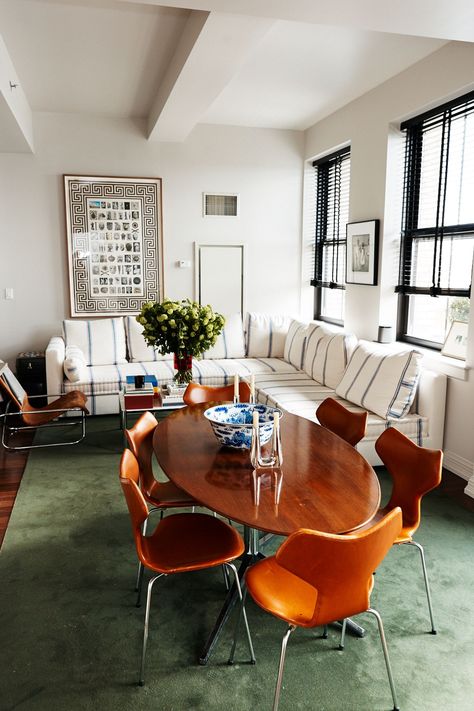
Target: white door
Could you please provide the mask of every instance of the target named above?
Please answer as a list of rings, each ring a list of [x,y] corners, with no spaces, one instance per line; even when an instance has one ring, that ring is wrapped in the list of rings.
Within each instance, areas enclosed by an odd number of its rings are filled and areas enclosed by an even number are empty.
[[[225,315],[237,313],[244,313],[244,244],[227,245],[207,244],[196,244],[196,258],[195,262],[196,274],[196,300],[203,305],[210,304],[214,310]]]

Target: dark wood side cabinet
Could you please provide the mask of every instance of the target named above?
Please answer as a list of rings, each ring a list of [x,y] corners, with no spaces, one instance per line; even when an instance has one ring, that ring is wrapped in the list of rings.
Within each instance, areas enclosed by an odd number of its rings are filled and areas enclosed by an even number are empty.
[[[19,353],[16,360],[16,376],[28,394],[29,395],[42,395],[46,393],[46,377],[45,356],[44,352],[33,351]],[[47,402],[46,398],[35,398],[31,403],[40,407],[44,406]]]

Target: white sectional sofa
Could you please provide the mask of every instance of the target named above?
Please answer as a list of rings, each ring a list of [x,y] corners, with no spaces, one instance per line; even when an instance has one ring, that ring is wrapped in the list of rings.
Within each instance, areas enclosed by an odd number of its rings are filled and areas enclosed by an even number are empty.
[[[258,400],[316,421],[316,410],[320,402],[330,395],[352,410],[369,410],[367,435],[357,447],[373,466],[380,463],[374,448],[375,440],[386,427],[394,426],[420,445],[442,449],[446,390],[446,376],[426,370],[421,365],[421,355],[412,350],[397,351],[390,347],[359,341],[355,336],[318,322],[304,323],[288,317],[251,313],[245,317],[245,329],[239,314],[228,317],[225,328],[214,347],[199,360],[193,358],[193,379],[204,384],[221,385],[232,382],[235,373],[245,378],[255,375]],[[46,352],[47,392],[66,392],[77,388],[88,395],[91,414],[118,413],[118,392],[128,375],[153,374],[161,384],[172,381],[174,373],[172,356],[161,356],[147,346],[141,334],[142,328],[132,316],[122,318],[63,322],[63,335],[52,337]]]

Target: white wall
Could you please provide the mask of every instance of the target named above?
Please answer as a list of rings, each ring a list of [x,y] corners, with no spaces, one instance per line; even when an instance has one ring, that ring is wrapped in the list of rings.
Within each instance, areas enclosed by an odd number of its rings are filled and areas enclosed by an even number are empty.
[[[163,181],[163,217],[165,294],[174,298],[194,297],[194,269],[177,269],[175,262],[180,259],[193,261],[193,241],[247,242],[247,306],[249,310],[298,312],[300,293],[300,254],[302,171],[304,135],[300,132],[211,126],[198,126],[186,142],[179,144],[162,144],[145,141],[143,124],[132,121],[72,115],[34,114],[35,155],[1,154],[0,162],[0,357],[13,363],[17,351],[44,348],[51,334],[60,332],[61,320],[69,314],[68,282],[62,177],[63,173],[114,176],[162,177]],[[240,193],[240,216],[236,218],[202,218],[202,195],[204,191]],[[4,297],[4,287],[14,287],[16,299],[7,302]]]
[[[400,177],[400,135],[397,129],[401,120],[474,89],[474,45],[466,43],[449,43],[439,50],[312,127],[306,133],[305,157],[308,161],[344,144],[351,144],[350,221],[377,218],[381,220],[380,280],[377,287],[348,285],[346,293],[346,327],[362,338],[376,339],[378,325],[395,325],[397,300],[394,295],[394,287],[397,281],[397,244],[399,239],[401,182]],[[449,379],[445,439],[445,463],[452,470],[469,480],[474,470],[474,377],[471,369],[464,380]],[[474,363],[474,335],[471,327],[468,362]],[[474,491],[474,477],[470,488]]]

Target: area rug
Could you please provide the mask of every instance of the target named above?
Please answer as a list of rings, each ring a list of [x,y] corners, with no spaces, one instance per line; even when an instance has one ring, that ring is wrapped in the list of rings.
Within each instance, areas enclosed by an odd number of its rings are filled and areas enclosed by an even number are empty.
[[[218,570],[172,577],[156,583],[144,688],[137,687],[144,609],[134,607],[135,556],[128,514],[118,480],[118,465],[123,444],[117,418],[99,417],[89,420],[87,440],[79,446],[35,451],[31,454],[0,555],[0,710],[5,711],[147,710],[174,711],[264,711],[271,709],[281,639],[286,626],[249,602],[248,611],[258,662],[251,667],[243,637],[239,642],[235,666],[227,666],[234,620],[227,626],[207,666],[199,666],[197,660],[225,596],[222,574]],[[402,711],[471,711],[474,706],[474,656],[472,642],[474,615],[474,516],[440,493],[434,492],[423,501],[423,523],[416,537],[425,547],[431,578],[434,608],[439,634],[432,637],[418,553],[413,547],[395,547],[377,572],[372,604],[383,616]],[[367,615],[357,619],[367,628],[364,639],[347,636],[345,651],[338,651],[339,632],[331,626],[328,639],[321,639],[321,630],[297,631],[289,642],[280,710],[357,711],[381,711],[393,708],[375,620]],[[389,489],[388,476],[380,471],[385,498]]]

